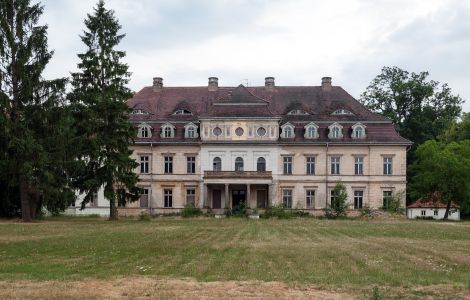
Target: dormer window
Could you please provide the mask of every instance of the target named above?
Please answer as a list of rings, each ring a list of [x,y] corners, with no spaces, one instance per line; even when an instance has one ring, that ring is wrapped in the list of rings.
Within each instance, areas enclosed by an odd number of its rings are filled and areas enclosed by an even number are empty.
[[[178,109],[180,110],[176,110],[173,114],[174,115],[192,115],[192,114],[189,110],[183,109]]]
[[[352,128],[351,138],[356,139],[361,139],[366,138],[366,128],[363,124],[359,123],[353,125]]]
[[[163,138],[173,138],[175,135],[175,128],[172,124],[168,123],[166,123],[161,127],[161,131],[160,136]]]
[[[138,132],[137,137],[140,138],[150,138],[152,137],[151,128],[152,130],[151,126],[145,123],[138,125]]]
[[[306,112],[306,111],[298,109],[294,110],[292,110],[287,113],[289,115],[308,115],[310,114]]]
[[[189,123],[184,126],[185,128],[185,138],[198,138],[197,128],[199,128],[193,123]]]
[[[329,126],[329,131],[328,138],[333,139],[338,139],[343,137],[342,130],[343,127],[339,124],[337,123],[335,123]]]
[[[296,128],[291,124],[289,123],[285,123],[285,124],[281,126],[281,137],[284,138],[294,138],[295,136],[294,129]]]
[[[139,115],[147,115],[148,113],[148,112],[142,109],[134,109],[132,112],[132,114]]]
[[[308,124],[304,127],[305,129],[304,137],[307,139],[313,139],[318,138],[318,126],[312,122]]]
[[[336,115],[354,115],[351,111],[344,109],[338,109],[336,110],[331,114]]]

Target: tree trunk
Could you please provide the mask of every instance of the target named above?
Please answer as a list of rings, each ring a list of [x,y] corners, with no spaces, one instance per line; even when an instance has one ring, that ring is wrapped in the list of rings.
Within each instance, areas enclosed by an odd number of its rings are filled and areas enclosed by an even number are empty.
[[[116,204],[116,201],[114,197],[111,199],[109,199],[110,203],[110,215],[109,220],[118,220],[118,212]]]
[[[20,193],[20,197],[22,216],[22,220],[25,222],[31,222],[32,218],[31,213],[31,205],[29,191],[29,187],[27,182],[23,175],[20,175],[19,182]]]
[[[444,220],[447,220],[448,218],[449,213],[451,205],[451,200],[448,200],[446,208],[446,211],[444,216]]]

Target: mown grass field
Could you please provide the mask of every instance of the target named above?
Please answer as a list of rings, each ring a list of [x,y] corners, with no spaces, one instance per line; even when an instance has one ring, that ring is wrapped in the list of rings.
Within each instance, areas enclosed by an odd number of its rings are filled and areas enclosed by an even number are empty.
[[[18,282],[26,286],[32,282],[36,285],[52,282],[57,285],[93,279],[101,281],[129,278],[181,279],[202,282],[275,282],[296,288],[307,289],[313,285],[316,289],[333,291],[343,295],[361,298],[369,296],[376,285],[383,297],[411,298],[425,296],[450,299],[470,297],[470,222],[450,223],[427,221],[389,220],[366,221],[354,220],[324,220],[312,219],[272,220],[222,219],[203,218],[193,219],[160,218],[150,221],[124,220],[110,222],[102,218],[54,218],[36,223],[26,224],[8,221],[0,222],[0,298],[15,296],[13,288],[2,289]]]

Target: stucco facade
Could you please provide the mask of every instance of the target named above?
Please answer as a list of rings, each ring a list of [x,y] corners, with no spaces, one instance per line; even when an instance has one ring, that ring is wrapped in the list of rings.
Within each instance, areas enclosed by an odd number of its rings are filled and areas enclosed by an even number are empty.
[[[217,78],[210,77],[208,87],[164,87],[161,78],[154,78],[154,86],[144,88],[129,101],[129,105],[134,111],[130,118],[138,130],[132,156],[140,164],[136,171],[140,180],[139,185],[147,191],[141,200],[128,205],[125,212],[146,210],[153,214],[178,212],[189,202],[202,209],[221,213],[226,208],[233,208],[243,201],[249,208],[262,210],[269,206],[283,204],[289,208],[305,210],[319,215],[331,201],[332,191],[336,183],[341,182],[346,186],[351,210],[358,210],[365,207],[381,208],[391,195],[404,191],[406,187],[406,151],[411,142],[399,136],[390,120],[369,111],[341,88],[331,85],[331,78],[322,78],[322,86],[292,87],[278,87],[274,85],[274,78],[268,76],[264,87],[219,87]],[[401,204],[405,206],[404,195]]]

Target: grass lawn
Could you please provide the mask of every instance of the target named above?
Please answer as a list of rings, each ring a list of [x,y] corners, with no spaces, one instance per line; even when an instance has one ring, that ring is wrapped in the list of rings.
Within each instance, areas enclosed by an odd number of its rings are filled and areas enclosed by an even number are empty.
[[[198,218],[194,219],[160,218],[149,221],[123,220],[112,222],[97,218],[75,217],[71,218],[53,218],[30,224],[0,221],[0,298],[18,296],[19,287],[62,286],[62,294],[50,294],[51,297],[67,297],[67,286],[79,286],[71,283],[112,282],[111,287],[125,285],[125,277],[141,282],[144,290],[151,281],[166,286],[161,280],[167,280],[169,286],[179,279],[181,284],[189,282],[206,291],[205,285],[239,282],[249,291],[251,283],[254,290],[274,282],[293,291],[325,290],[340,295],[361,298],[370,297],[373,287],[377,286],[382,298],[419,298],[425,296],[450,299],[470,297],[470,222],[450,223],[429,221],[383,220],[376,221],[299,219],[285,220],[263,220]],[[94,298],[93,294],[82,293],[76,296]],[[24,297],[42,297],[32,293]],[[159,296],[182,296],[170,293]],[[163,291],[154,284],[154,291]],[[116,296],[130,296],[125,293]],[[133,294],[137,297],[146,295]]]

